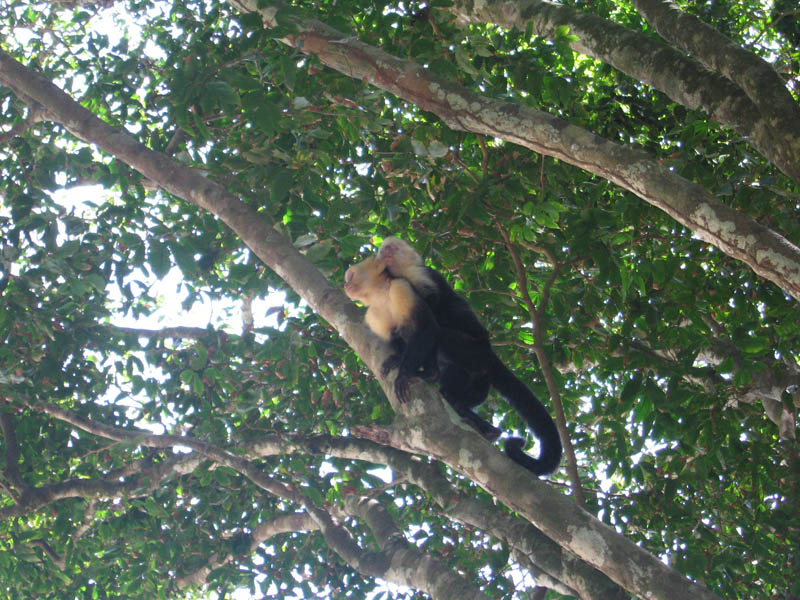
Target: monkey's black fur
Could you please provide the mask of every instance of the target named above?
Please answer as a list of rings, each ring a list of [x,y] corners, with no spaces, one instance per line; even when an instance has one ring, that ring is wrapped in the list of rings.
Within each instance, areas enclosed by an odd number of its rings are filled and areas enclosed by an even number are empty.
[[[412,276],[406,279],[429,306],[440,328],[436,349],[436,363],[441,394],[461,417],[489,440],[497,439],[501,431],[475,413],[474,409],[486,400],[490,387],[494,387],[523,418],[539,439],[541,449],[539,458],[534,458],[523,452],[524,440],[514,436],[506,440],[505,449],[510,458],[537,475],[550,474],[559,466],[562,453],[562,445],[555,422],[538,398],[509,370],[492,349],[488,333],[467,301],[458,295],[441,274],[431,268],[418,265],[416,269],[407,271],[393,264],[390,255],[387,260],[389,273],[394,277],[404,278],[404,273]]]

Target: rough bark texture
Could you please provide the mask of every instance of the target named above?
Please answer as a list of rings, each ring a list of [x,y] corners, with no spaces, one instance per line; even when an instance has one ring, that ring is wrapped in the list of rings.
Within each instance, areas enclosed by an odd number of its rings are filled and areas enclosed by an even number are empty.
[[[377,86],[434,113],[452,128],[497,137],[562,160],[612,181],[667,213],[696,234],[729,255],[748,264],[759,275],[775,283],[796,299],[800,299],[800,249],[777,233],[719,202],[701,186],[680,177],[639,150],[616,144],[549,114],[516,104],[485,98],[437,76],[412,62],[396,58],[383,51],[357,41],[317,21],[310,20],[300,23],[301,33],[283,41],[308,53],[313,53],[325,64],[347,75]],[[257,2],[253,0],[233,0],[232,4],[246,11],[255,11]],[[259,11],[268,26],[275,25],[273,8]]]
[[[682,12],[671,0],[634,0],[633,4],[662,37],[675,44],[708,67],[711,71],[720,73],[740,87],[754,103],[763,119],[768,123],[772,135],[781,142],[778,147],[779,155],[775,161],[776,165],[789,164],[792,168],[791,176],[797,181],[800,168],[800,107],[789,92],[779,74],[764,60],[742,48],[707,24],[692,15]]]
[[[689,580],[576,506],[573,502],[530,475],[462,423],[428,384],[414,383],[411,390],[413,399],[402,411],[394,429],[385,435],[396,446],[436,456],[472,479],[529,520],[560,545],[568,549],[631,592],[645,598],[673,600],[675,596],[712,600],[717,597]],[[353,304],[336,288],[255,210],[201,174],[143,146],[131,136],[104,123],[42,77],[0,51],[0,82],[45,108],[49,117],[64,125],[70,133],[129,164],[164,189],[216,215],[241,237],[261,260],[280,275],[326,319],[331,322],[376,374],[388,348],[369,334]],[[221,452],[196,439],[192,444],[179,436],[150,436],[153,444],[186,445],[212,459],[242,470],[252,481],[267,491],[274,489],[283,497],[294,497],[282,484],[249,469],[247,461],[228,452]],[[344,559],[355,561],[358,569],[370,571],[361,561],[360,550],[331,522],[308,507],[326,539]],[[116,429],[84,419],[74,424],[103,437],[119,438]],[[73,423],[62,409],[45,404],[39,409]],[[386,379],[380,381],[395,408],[399,406]]]
[[[763,97],[754,97],[721,74],[707,69],[681,51],[657,39],[629,29],[591,14],[578,11],[568,6],[542,0],[485,0],[480,2],[457,0],[449,9],[462,24],[493,23],[504,27],[524,30],[531,22],[535,35],[546,38],[553,37],[558,27],[566,25],[579,40],[570,44],[575,51],[605,62],[622,72],[664,93],[671,99],[693,110],[702,110],[723,124],[733,128],[748,139],[770,161],[796,181],[800,182],[800,117],[784,130],[769,113],[775,112]],[[749,59],[772,71],[774,77],[767,82],[771,89],[779,85],[788,96],[784,83],[771,68],[758,58],[738,48],[739,52],[748,55]],[[800,111],[795,104],[789,111]]]
[[[479,589],[457,573],[445,562],[428,556],[413,545],[408,543],[383,506],[377,501],[361,497],[346,497],[344,504],[348,513],[357,516],[366,523],[373,534],[382,552],[389,559],[385,567],[385,572],[376,575],[396,581],[400,581],[416,589],[424,591],[434,598],[451,598],[461,600],[488,600],[490,597],[482,593]]]

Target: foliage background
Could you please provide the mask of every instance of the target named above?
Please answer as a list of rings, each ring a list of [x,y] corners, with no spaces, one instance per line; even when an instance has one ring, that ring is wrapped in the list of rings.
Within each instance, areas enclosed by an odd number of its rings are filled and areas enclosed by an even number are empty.
[[[726,597],[798,597],[797,414],[797,302],[651,206],[596,175],[496,139],[452,130],[429,112],[332,70],[278,40],[292,29],[268,29],[224,3],[182,2],[2,3],[2,48],[52,80],[91,112],[152,148],[196,167],[275,221],[277,227],[333,282],[341,282],[344,269],[393,233],[406,238],[468,298],[492,333],[497,352],[543,399],[550,396],[534,356],[530,311],[523,290],[542,311],[540,348],[552,363],[589,510],[677,569]],[[4,135],[0,159],[2,290],[0,369],[4,456],[0,576],[5,597],[167,597],[179,578],[205,565],[218,552],[229,560],[208,575],[213,589],[259,586],[268,596],[365,595],[377,586],[341,561],[317,534],[283,533],[251,551],[249,533],[288,508],[284,501],[262,493],[231,469],[201,463],[190,473],[159,481],[146,479],[108,500],[87,494],[58,499],[18,516],[9,508],[26,500],[10,492],[21,480],[34,487],[113,474],[170,460],[170,453],[86,435],[24,406],[38,399],[121,428],[153,423],[218,444],[246,442],[267,434],[348,435],[354,425],[389,423],[393,415],[377,385],[334,329],[320,319],[217,218],[156,189],[132,169],[74,138],[1,86],[0,103]],[[441,12],[393,2],[293,2],[291,8],[489,96],[551,112],[611,140],[637,146],[728,204],[796,242],[800,240],[797,184],[773,167],[736,132],[597,61],[572,51],[567,27],[550,40],[485,24],[459,29]],[[385,482],[369,463],[292,452],[264,460],[264,470],[334,504],[354,489],[380,500],[419,546],[461,569],[494,598],[524,593],[509,571],[507,545],[448,518],[415,486]],[[681,5],[738,44],[784,68],[786,78],[797,85],[798,15],[785,5],[746,1]],[[120,322],[149,316],[166,303],[153,283],[180,271],[169,292],[186,312],[207,299],[225,307],[179,331],[138,331]],[[654,33],[627,2],[568,3],[652,37]],[[53,192],[98,183],[105,193],[74,210]],[[524,426],[500,401],[481,409],[508,432]],[[277,289],[286,293],[286,305],[272,311],[251,303]],[[452,481],[475,496],[486,493],[453,474]],[[514,252],[523,263],[527,286],[514,266]],[[551,479],[568,490],[565,472]]]

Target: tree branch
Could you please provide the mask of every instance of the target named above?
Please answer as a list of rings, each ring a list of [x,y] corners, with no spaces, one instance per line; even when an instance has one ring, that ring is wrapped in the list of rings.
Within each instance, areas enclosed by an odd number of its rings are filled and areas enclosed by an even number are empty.
[[[209,336],[211,332],[206,328],[182,326],[168,327],[156,330],[139,328],[108,325],[109,330],[123,334],[130,334],[149,339],[163,339],[168,338],[191,339],[203,339]]]
[[[435,464],[421,461],[406,452],[366,440],[325,436],[305,437],[301,436],[273,437],[255,442],[250,449],[254,452],[266,451],[270,453],[287,452],[291,449],[311,454],[326,455],[387,465],[402,479],[425,490],[448,517],[481,530],[505,542],[551,577],[574,591],[584,600],[624,600],[630,596],[604,575],[570,552],[566,551],[525,520],[497,509],[495,502],[468,494],[455,487]]]
[[[534,304],[528,291],[528,279],[519,253],[504,229],[499,224],[497,228],[512,259],[517,277],[517,287],[519,295],[526,307],[529,317],[533,323],[534,343],[534,350],[544,377],[553,405],[559,432],[563,441],[567,463],[567,469],[576,503],[582,508],[586,509],[586,500],[584,496],[573,445],[571,441],[559,386],[556,379],[553,366],[545,349],[543,333],[544,321],[550,290],[558,275],[559,265],[548,252],[548,257],[551,261],[552,271],[543,289],[538,309]]]
[[[0,134],[0,144],[4,144],[23,133],[25,131],[37,123],[45,120],[46,117],[44,112],[38,105],[34,104],[29,106],[29,115],[25,120],[20,122],[15,125],[7,132]]]
[[[250,553],[254,553],[258,546],[276,535],[284,533],[305,531],[309,532],[319,530],[319,525],[306,513],[293,513],[279,516],[262,523],[253,529],[250,535],[251,541],[249,549]],[[190,573],[177,578],[175,583],[181,588],[202,585],[213,570],[231,562],[236,557],[227,554],[212,556],[206,565]]]
[[[30,544],[41,549],[50,560],[62,571],[66,571],[66,561],[64,557],[56,553],[49,544],[48,544],[43,540],[32,540]]]
[[[392,580],[426,592],[433,598],[486,600],[488,597],[464,577],[455,572],[443,561],[433,558],[408,543],[383,506],[377,501],[362,497],[350,496],[344,498],[344,507],[347,512],[364,520],[374,535],[382,552],[388,560],[386,571],[394,575]]]
[[[488,0],[478,3],[456,0],[453,5],[445,9],[455,15],[458,21],[464,24],[492,23],[510,29],[515,27],[523,32],[531,22],[534,35],[553,39],[559,27],[566,26],[580,39],[569,44],[573,50],[604,62],[663,93],[673,100],[692,110],[702,110],[723,124],[732,127],[749,140],[769,160],[795,181],[800,182],[800,151],[797,119],[785,129],[778,129],[758,107],[764,108],[764,98],[749,96],[729,79],[706,69],[680,51],[660,40],[566,5],[542,0]],[[762,60],[740,49],[751,60]]]
[[[437,115],[451,128],[496,137],[560,159],[609,180],[662,210],[700,237],[732,257],[744,262],[758,274],[775,283],[796,299],[800,299],[800,249],[779,234],[720,202],[701,186],[688,181],[640,150],[614,143],[550,114],[522,105],[485,97],[435,75],[429,70],[358,41],[315,20],[294,19],[300,33],[280,40],[306,54],[314,54],[326,65],[346,75],[374,85]],[[277,26],[275,6],[259,10],[257,0],[230,0],[231,4],[246,12],[258,12],[267,27]]]
[[[694,16],[684,12],[671,0],[633,0],[634,7],[663,38],[675,44],[701,62],[712,71],[720,73],[740,87],[757,108],[761,116],[769,124],[772,134],[782,141],[779,158],[774,162],[778,165],[789,163],[792,168],[787,173],[800,183],[800,110],[800,106],[788,90],[784,81],[772,67],[762,59],[738,45],[709,25]]]
[[[0,430],[3,436],[3,443],[5,454],[5,465],[3,470],[3,474],[5,478],[15,489],[18,493],[22,494],[30,487],[23,479],[19,470],[19,448],[12,417],[9,413],[0,413]]]
[[[526,472],[462,423],[451,409],[449,412],[431,386],[423,383],[411,384],[413,399],[400,413],[403,418],[395,420],[392,443],[402,449],[413,443],[417,452],[440,457],[479,485],[499,496],[507,505],[523,514],[549,536],[607,574],[631,592],[659,600],[673,600],[677,589],[700,600],[716,597],[702,587],[690,581]],[[362,322],[361,312],[251,206],[241,201],[222,187],[190,169],[142,146],[128,134],[116,130],[73,101],[53,84],[0,51],[0,80],[13,88],[28,91],[47,105],[49,112],[72,133],[129,164],[168,191],[212,213],[233,229],[260,259],[273,269],[324,318],[333,325],[376,374],[390,351]],[[178,436],[141,436],[141,440],[156,447],[178,444],[189,447],[240,472],[264,490],[289,494],[301,504],[304,499],[228,452],[221,452],[213,446]],[[314,514],[310,502],[306,507],[315,519],[319,519],[326,540],[347,559],[358,558],[359,548],[336,536],[339,530],[324,521],[326,514]],[[330,55],[339,53],[340,68],[345,68],[356,56],[344,52],[345,38],[304,38],[304,52],[320,46]],[[63,419],[78,427],[92,426],[92,431],[112,439],[140,440],[140,433],[105,428],[79,417]],[[461,104],[466,98],[449,84],[439,90],[436,98],[460,106],[461,118],[471,119],[467,110],[471,104]],[[414,87],[416,80],[393,70],[383,71],[392,80]],[[378,376],[381,385],[395,408],[399,407],[387,379]],[[480,113],[485,100],[472,107],[477,112],[493,118],[507,113],[490,108],[487,113]],[[547,139],[561,146],[566,140],[551,128]],[[35,407],[54,416],[65,416],[49,405]],[[634,173],[650,167],[633,164]],[[798,260],[798,293],[800,293],[800,259]],[[515,120],[509,127],[523,126]]]

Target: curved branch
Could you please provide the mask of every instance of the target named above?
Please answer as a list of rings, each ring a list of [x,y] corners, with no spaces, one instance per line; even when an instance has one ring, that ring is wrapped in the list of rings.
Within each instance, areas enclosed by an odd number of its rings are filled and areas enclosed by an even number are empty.
[[[278,534],[303,531],[307,532],[319,530],[319,525],[306,513],[293,513],[276,517],[260,524],[251,531],[250,553],[254,552],[260,544]],[[177,578],[176,583],[180,588],[202,585],[213,570],[231,562],[235,558],[229,554],[212,556],[206,565],[190,573]]]
[[[536,479],[464,425],[452,410],[448,410],[430,385],[415,382],[411,389],[414,399],[401,412],[402,417],[391,441],[400,449],[415,443],[415,451],[441,458],[518,511],[559,544],[571,550],[633,593],[659,600],[672,600],[678,589],[701,600],[717,598],[573,504],[550,487]],[[171,193],[211,212],[232,228],[263,262],[268,265],[333,326],[376,374],[390,350],[362,322],[361,312],[251,206],[197,172],[141,145],[131,136],[104,123],[42,77],[0,51],[0,81],[25,92],[47,104],[49,112],[74,135],[121,159]],[[157,448],[180,443],[242,473],[263,489],[285,495],[302,504],[303,498],[237,456],[196,440],[189,441],[179,436],[141,436],[141,440]],[[438,89],[437,100],[458,107],[459,119],[472,119],[470,108],[491,119],[507,114],[488,101],[488,112],[480,113],[485,100],[478,99],[473,107],[459,89],[446,84],[427,83],[424,90]],[[340,68],[359,56],[345,51],[344,44],[368,47],[341,38],[304,37],[303,50],[326,49],[328,56],[337,55]],[[347,560],[360,558],[358,545],[339,537],[340,530],[325,522],[325,513],[315,514],[307,503],[308,512],[319,521],[326,539]],[[110,439],[139,440],[140,434],[97,425],[79,417],[70,416],[64,420],[82,428],[87,425]],[[563,122],[550,122],[546,138],[557,147],[571,148],[569,137],[580,133]],[[391,69],[383,72],[387,88],[399,81],[413,89],[419,83],[411,72],[403,74]],[[627,164],[631,176],[649,170],[653,164],[638,155],[644,162]],[[515,107],[516,117],[506,123],[509,127],[542,128],[532,122],[516,123],[521,108]],[[59,417],[66,416],[57,407],[36,404],[37,409]],[[378,380],[395,407],[399,406],[385,377]],[[798,253],[796,289],[800,295],[800,249]],[[762,247],[750,241],[748,251]],[[658,171],[659,176],[672,177],[667,171]],[[791,289],[793,284],[778,278]]]
[[[41,549],[50,560],[62,571],[66,571],[66,559],[55,552],[49,544],[43,540],[32,540],[30,544]]]
[[[142,460],[126,469],[129,473],[124,481],[120,481],[120,473],[115,471],[102,478],[96,479],[71,479],[43,486],[27,488],[15,505],[0,508],[0,519],[28,514],[36,511],[50,503],[67,498],[103,499],[124,495],[144,495],[154,490],[161,481],[172,474],[190,471],[200,463],[196,457],[176,457],[153,465],[149,460]],[[82,535],[88,526],[85,521],[77,531]],[[133,471],[138,471],[131,477]]]
[[[437,115],[451,128],[496,137],[560,159],[609,180],[662,210],[700,237],[729,255],[747,264],[758,274],[774,283],[800,301],[800,249],[778,233],[720,202],[704,188],[683,178],[639,149],[614,143],[557,117],[530,107],[485,97],[433,74],[430,70],[360,42],[318,21],[296,19],[300,34],[280,40],[306,54],[314,54],[326,65],[346,75],[374,85]],[[229,0],[239,10],[259,13],[267,27],[277,26],[275,7],[258,10],[258,0]]]
[[[527,310],[533,325],[534,349],[552,401],[558,427],[564,446],[567,459],[567,469],[576,503],[585,509],[586,503],[578,470],[578,465],[573,445],[571,441],[561,395],[561,391],[556,379],[553,366],[545,349],[543,334],[545,316],[551,288],[559,273],[559,265],[548,251],[547,258],[551,261],[552,271],[542,290],[540,303],[538,309],[534,304],[528,291],[528,279],[518,250],[512,243],[508,234],[499,224],[497,228],[512,259],[517,277],[517,290]]]
[[[252,463],[231,452],[199,439],[185,436],[165,434],[160,435],[144,430],[125,429],[104,424],[82,417],[71,411],[43,402],[31,403],[31,408],[54,417],[88,433],[117,441],[134,442],[146,447],[165,448],[186,447],[217,463],[228,467],[242,474],[260,488],[278,497],[291,500],[301,504],[305,504],[303,497],[287,485],[266,475]]]
[[[749,139],[764,156],[796,181],[800,181],[799,119],[789,124],[787,128],[777,128],[764,111],[764,99],[747,94],[729,79],[707,69],[664,42],[589,13],[579,11],[567,5],[541,0],[487,0],[479,3],[457,0],[448,10],[463,24],[493,23],[507,28],[515,27],[523,31],[531,24],[535,35],[552,39],[559,27],[566,26],[580,39],[569,44],[573,50],[604,62],[663,93],[673,100],[692,110],[702,110],[724,125],[730,126]],[[751,60],[760,61],[765,68],[772,69],[760,59],[739,48]],[[773,78],[772,87],[778,83]]]
[[[693,15],[683,12],[672,0],[633,0],[633,5],[664,39],[674,43],[712,70],[721,74],[738,85],[747,95],[770,126],[771,131],[787,146],[782,152],[784,160],[792,160],[794,169],[790,175],[796,180],[800,180],[797,175],[800,167],[800,106],[794,99],[779,74],[764,60],[741,47],[719,32]]]

